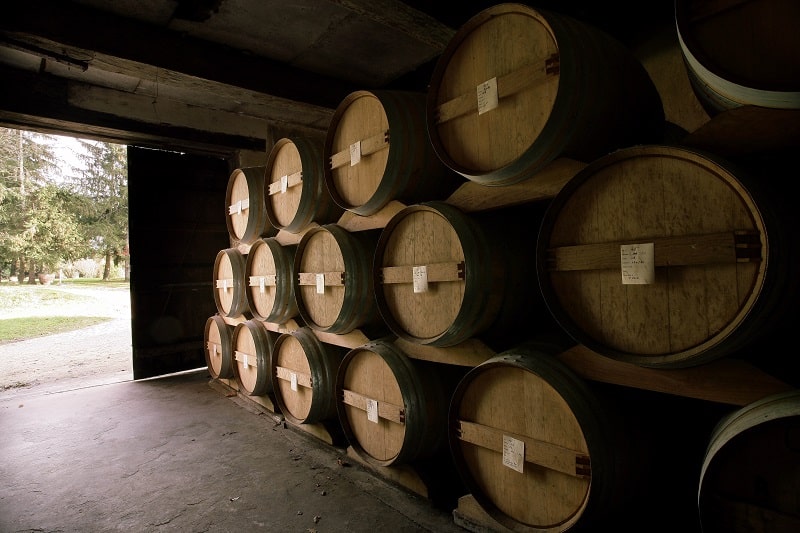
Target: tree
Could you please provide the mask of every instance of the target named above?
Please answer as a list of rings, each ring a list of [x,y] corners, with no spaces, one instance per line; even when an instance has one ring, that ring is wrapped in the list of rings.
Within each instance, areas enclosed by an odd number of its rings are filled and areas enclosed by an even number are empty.
[[[36,216],[35,210],[41,208],[43,199],[32,201],[33,195],[50,182],[49,176],[53,175],[59,167],[57,158],[49,143],[50,137],[42,134],[4,128],[0,128],[0,256],[1,260],[0,269],[9,269],[12,274],[18,263],[22,273],[26,263],[38,254],[29,248],[38,245],[31,240],[38,238],[30,230],[37,225],[31,222],[31,218]],[[29,282],[35,282],[35,264],[29,265]]]
[[[128,277],[128,197],[127,174],[127,154],[126,147],[122,145],[81,140],[85,153],[80,156],[86,167],[78,171],[78,175],[73,181],[74,192],[84,198],[80,213],[86,239],[97,253],[105,257],[103,279],[109,279],[112,265],[120,260],[125,261],[126,280]]]

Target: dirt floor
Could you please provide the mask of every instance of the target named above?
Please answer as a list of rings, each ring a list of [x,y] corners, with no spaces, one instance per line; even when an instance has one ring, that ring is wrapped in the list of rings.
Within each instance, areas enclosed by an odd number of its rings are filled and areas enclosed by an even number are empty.
[[[132,363],[130,305],[130,294],[128,288],[99,289],[95,288],[65,287],[53,285],[51,289],[78,293],[91,299],[85,303],[62,305],[58,307],[28,307],[24,305],[17,306],[13,311],[3,313],[4,318],[31,316],[98,316],[110,318],[107,322],[74,331],[44,336],[27,340],[0,344],[0,398],[46,392],[54,392],[132,380]]]

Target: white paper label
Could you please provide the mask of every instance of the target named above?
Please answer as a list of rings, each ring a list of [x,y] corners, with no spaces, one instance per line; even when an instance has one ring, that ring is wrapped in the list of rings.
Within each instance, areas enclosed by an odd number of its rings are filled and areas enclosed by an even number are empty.
[[[420,266],[415,266],[412,268],[413,284],[413,292],[417,293],[428,292],[428,286],[427,267],[424,265]]]
[[[349,150],[350,148],[350,166],[355,166],[360,162],[362,154],[361,149],[361,141],[358,141],[350,145]]]
[[[497,80],[496,77],[482,83],[477,86],[477,91],[478,113],[480,115],[498,107],[498,99]]]
[[[366,403],[367,417],[370,422],[377,423],[379,422],[378,409],[378,401],[371,399],[366,399]]]
[[[259,279],[259,290],[262,295],[265,291],[265,277],[261,276]]]
[[[225,292],[228,288],[228,281],[227,279],[223,279],[222,282],[222,288]]]
[[[213,356],[217,356],[217,346],[216,344],[212,344],[212,354]]]
[[[298,381],[297,374],[293,372],[290,375],[290,386],[292,391],[297,391],[298,389]]]
[[[280,179],[280,191],[281,193],[285,193],[287,191],[288,187],[288,175],[282,175]]]
[[[318,273],[320,274],[316,274],[316,293],[319,294],[324,294],[325,290],[325,278],[324,273]]]
[[[652,284],[655,280],[654,251],[654,243],[644,243],[640,244],[620,245],[621,261],[622,284]]]
[[[248,368],[249,367],[248,360],[248,354],[243,354],[243,358],[242,361],[244,368]]]
[[[525,454],[525,442],[509,436],[503,435],[503,465],[508,467],[521,473],[523,473],[524,460]]]

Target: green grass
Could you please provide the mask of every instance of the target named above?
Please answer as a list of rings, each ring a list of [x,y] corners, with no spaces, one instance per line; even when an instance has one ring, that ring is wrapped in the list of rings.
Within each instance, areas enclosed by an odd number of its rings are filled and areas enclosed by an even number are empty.
[[[60,306],[83,302],[92,302],[91,298],[56,290],[57,285],[49,286],[22,284],[3,282],[0,286],[0,317],[9,312],[32,309],[36,310],[35,316],[15,318],[0,319],[0,344],[75,330],[108,321],[108,317],[77,316],[79,317],[59,316],[56,312],[48,316],[47,309],[56,309]],[[61,287],[67,287],[101,289],[129,288],[129,283],[123,280],[104,281],[99,279],[80,279],[63,280]]]

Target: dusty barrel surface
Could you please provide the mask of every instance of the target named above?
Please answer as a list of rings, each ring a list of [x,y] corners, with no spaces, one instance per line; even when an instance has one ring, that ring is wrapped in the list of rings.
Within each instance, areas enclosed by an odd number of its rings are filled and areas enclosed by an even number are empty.
[[[233,365],[232,346],[233,326],[227,324],[222,317],[218,315],[214,315],[207,319],[204,331],[204,338],[206,347],[205,354],[206,362],[210,376],[215,379],[229,379],[234,377]]]
[[[233,240],[246,244],[250,244],[263,235],[274,234],[274,230],[268,222],[264,201],[264,177],[265,167],[248,167],[235,169],[230,176],[227,187],[225,200],[226,212],[226,221],[229,234]]]
[[[447,379],[440,379],[433,364],[410,358],[394,344],[385,340],[376,340],[349,351],[339,366],[336,382],[337,409],[344,433],[356,453],[367,462],[379,466],[408,464],[417,460],[433,456],[446,446],[446,430],[447,408],[452,387],[447,387]]]
[[[558,359],[550,346],[527,343],[493,357],[468,371],[453,393],[449,413],[449,442],[456,468],[476,501],[496,521],[513,531],[559,532],[581,527],[617,526],[634,523],[635,505],[638,490],[643,486],[642,466],[653,457],[646,458],[646,453],[658,453],[651,446],[656,439],[644,432],[640,435],[633,434],[624,403],[612,398],[606,391],[592,387]],[[677,505],[674,499],[670,504],[676,513]],[[669,480],[659,478],[659,483],[670,484]],[[653,484],[652,478],[643,482]]]
[[[336,374],[347,349],[337,346],[321,342],[310,328],[302,327],[294,331],[281,334],[276,340],[273,351],[272,366],[273,389],[277,403],[286,419],[295,424],[317,423],[337,418],[335,390]]]
[[[233,366],[236,379],[242,390],[249,396],[264,396],[272,393],[272,381],[270,375],[271,360],[275,341],[278,334],[267,329],[262,322],[254,319],[250,319],[236,325],[233,332],[232,343]]]
[[[309,229],[302,237],[295,254],[295,291],[299,313],[310,328],[328,333],[345,334],[359,328],[373,328],[384,329],[383,323],[375,305],[372,272],[372,260],[379,232],[374,230],[368,231],[350,232],[335,223]]]
[[[219,251],[215,259],[213,275],[214,298],[217,309],[221,315],[232,318],[240,316],[249,311],[247,300],[245,279],[246,265],[246,257],[236,248],[228,248]]]
[[[470,180],[486,185],[507,185],[535,178],[536,172],[558,157],[568,157],[587,162],[614,149],[644,142],[661,142],[664,125],[664,113],[659,94],[644,68],[625,47],[604,32],[567,16],[508,2],[491,7],[477,14],[460,28],[438,60],[431,78],[427,99],[427,126],[432,145],[440,159],[449,167]]]
[[[720,4],[695,0],[677,0],[675,4],[676,27],[681,49],[691,84],[702,105],[711,115],[743,105],[785,109],[800,109],[800,56],[797,52],[800,47],[800,33],[796,30],[800,17],[800,4],[792,0],[759,0]]]
[[[785,532],[796,531],[800,523],[800,507],[796,497],[800,490],[800,393],[796,390],[769,396],[742,408],[721,419],[711,436],[702,467],[697,495],[697,500],[703,531],[710,533],[749,531],[766,531]]]
[[[384,90],[380,91],[357,91],[350,94],[340,103],[329,126],[324,149],[326,185],[336,203],[346,210],[365,216],[374,214],[393,200],[409,203],[426,200],[442,199],[451,193],[463,180],[444,165],[434,152],[427,135],[424,93]]]
[[[336,222],[344,211],[335,203],[326,186],[323,168],[323,140],[309,137],[289,137],[278,140],[270,151],[265,173],[264,199],[266,212],[269,222],[276,228],[292,233],[300,233],[315,223],[323,224]]]
[[[537,282],[531,271],[535,263],[534,250],[530,242],[541,219],[541,207],[531,206],[485,215],[469,214],[442,202],[427,202],[407,207],[395,215],[382,230],[375,254],[374,269],[377,305],[386,323],[397,336],[414,343],[436,346],[452,346],[496,328],[508,334],[515,325],[526,324],[529,329],[537,329],[539,320],[550,322],[550,316],[540,296]],[[530,217],[522,216],[530,209]]]
[[[642,146],[617,151],[595,161],[573,178],[555,197],[544,216],[537,245],[537,266],[542,293],[557,321],[576,340],[602,355],[644,366],[679,367],[697,365],[731,353],[753,343],[781,318],[793,297],[795,240],[786,229],[774,193],[777,189],[726,161],[707,153],[671,146]]]
[[[296,250],[296,245],[283,245],[274,238],[262,238],[253,243],[247,256],[245,265],[247,285],[246,294],[249,309],[254,318],[269,322],[281,324],[296,316],[298,312],[294,290],[294,254]]]

